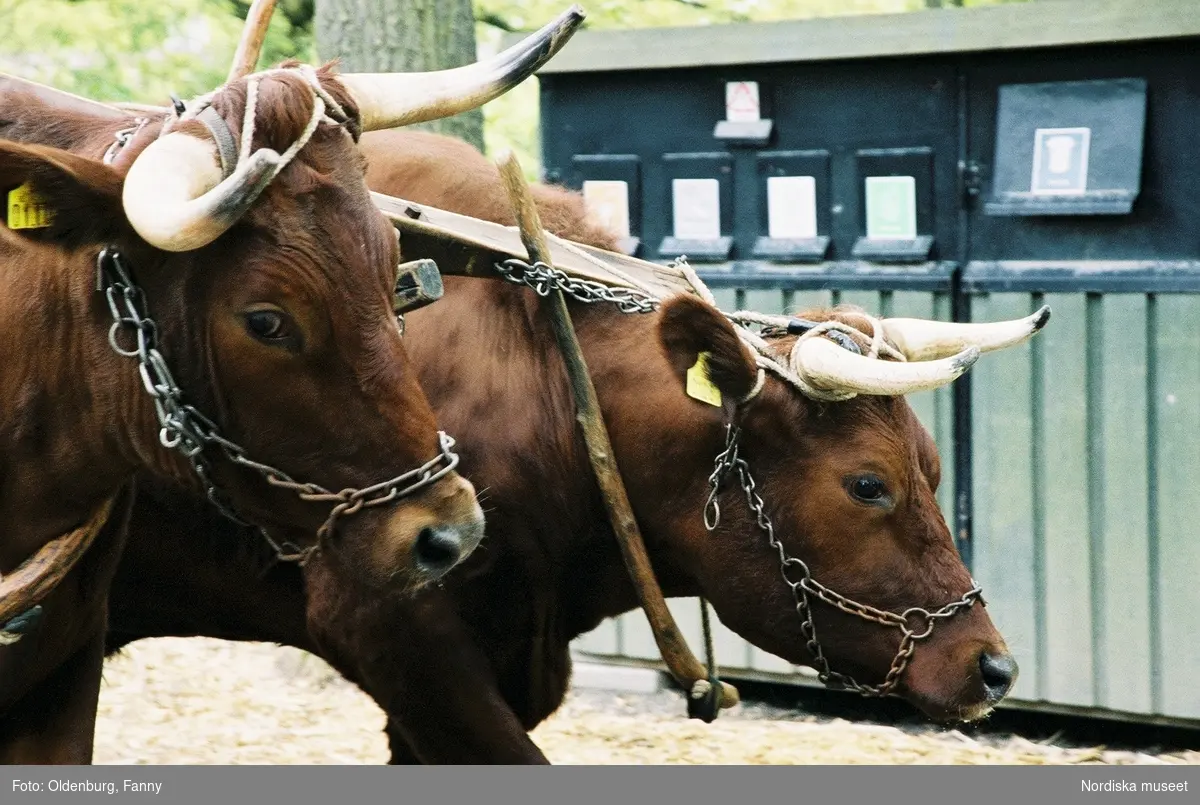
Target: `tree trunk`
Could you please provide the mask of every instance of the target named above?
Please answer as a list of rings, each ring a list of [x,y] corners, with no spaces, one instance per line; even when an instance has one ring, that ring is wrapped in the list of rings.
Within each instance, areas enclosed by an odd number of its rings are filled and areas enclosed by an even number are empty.
[[[471,0],[317,0],[314,27],[318,57],[324,62],[339,57],[341,70],[348,72],[410,72],[440,70],[464,65],[476,61],[475,24]],[[461,138],[482,149],[484,145],[482,111],[473,110],[454,117],[416,125],[421,128]]]

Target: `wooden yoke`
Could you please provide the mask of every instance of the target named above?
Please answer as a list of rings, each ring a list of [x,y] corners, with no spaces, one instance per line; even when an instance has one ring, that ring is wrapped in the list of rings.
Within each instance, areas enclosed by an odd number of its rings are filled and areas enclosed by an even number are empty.
[[[93,514],[85,524],[47,543],[33,556],[12,572],[0,579],[0,645],[13,644],[32,622],[18,626],[10,623],[33,608],[65,578],[90,547],[107,522],[115,499],[107,499]]]
[[[691,652],[670,611],[655,576],[617,465],[610,440],[602,418],[595,390],[578,342],[562,290],[554,289],[549,293],[551,320],[558,347],[564,358],[587,449],[624,561],[665,663],[673,676],[689,695],[689,701],[714,696],[720,708],[729,708],[740,702],[737,690],[726,682],[719,682],[720,688],[715,694],[705,668]],[[501,175],[517,216],[521,238],[531,261],[552,265],[551,252],[533,199],[517,159],[511,152],[500,164]],[[689,713],[706,721],[716,717],[716,708],[709,714],[696,715],[689,705]]]
[[[276,0],[253,0],[244,25],[243,30],[226,83],[231,83],[253,72],[258,62],[272,15],[276,4]]]

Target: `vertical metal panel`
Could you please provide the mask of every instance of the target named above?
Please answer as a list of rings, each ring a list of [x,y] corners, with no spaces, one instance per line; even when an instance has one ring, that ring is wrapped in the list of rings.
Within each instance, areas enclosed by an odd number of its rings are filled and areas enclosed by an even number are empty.
[[[1032,442],[1030,348],[1029,344],[985,356],[972,368],[973,431],[974,529],[973,542],[975,579],[982,585],[989,612],[1022,669],[1013,696],[1035,699],[1038,673],[1036,649],[1037,630],[1034,600],[1039,593],[1034,582],[1035,529],[1030,479],[1033,467],[1030,446]],[[1016,318],[1028,314],[1028,295],[992,294],[973,299],[973,319],[995,320]]]
[[[792,308],[788,313],[797,314],[807,310],[829,307],[837,303],[835,296],[835,292],[823,290],[797,290],[792,293]]]
[[[1041,405],[1033,411],[1040,419],[1040,466],[1033,482],[1041,498],[1039,535],[1042,542],[1044,578],[1038,609],[1045,619],[1036,644],[1042,671],[1035,683],[1039,699],[1078,705],[1091,705],[1094,699],[1090,577],[1091,552],[1088,525],[1088,466],[1081,458],[1087,454],[1088,433],[1086,412],[1087,336],[1084,295],[1055,293],[1044,298],[1054,311],[1051,325],[1030,345],[1040,370]]]
[[[1155,354],[1155,384],[1151,389],[1151,408],[1157,415],[1152,437],[1156,450],[1152,483],[1157,517],[1151,521],[1151,542],[1149,546],[1151,638],[1156,662],[1152,672],[1157,712],[1200,719],[1200,686],[1196,686],[1195,675],[1200,666],[1200,530],[1200,482],[1200,382],[1200,296],[1166,295],[1154,299],[1154,326],[1149,335]]]
[[[1103,404],[1102,436],[1104,440],[1102,465],[1098,468],[1105,504],[1100,540],[1101,550],[1093,591],[1099,622],[1092,623],[1097,639],[1097,704],[1114,709],[1141,712],[1150,712],[1147,558],[1146,387],[1146,296],[1139,294],[1108,294],[1101,297],[1101,320],[1089,319],[1089,325],[1100,324],[1100,332],[1089,332],[1089,338],[1102,344],[1098,357],[1103,367],[1089,365],[1089,372],[1098,371],[1102,382],[1094,385]]]
[[[767,314],[782,314],[784,310],[783,292],[779,290],[749,290],[744,293],[743,303],[745,309]]]
[[[1191,680],[1200,664],[1200,595],[1194,582],[1200,572],[1200,541],[1195,540],[1195,511],[1200,510],[1200,491],[1190,479],[1200,466],[1200,336],[1194,324],[1200,317],[1200,297],[1111,294],[1051,294],[1044,299],[1055,309],[1054,325],[1028,346],[983,358],[973,371],[973,387],[976,578],[984,585],[990,611],[1023,667],[1014,698],[1192,718],[1200,713],[1200,696]],[[1025,294],[993,294],[974,298],[974,319],[1012,318],[1037,307],[1043,299]]]
[[[576,647],[583,652],[599,655],[614,655],[620,653],[620,637],[617,620],[607,619],[595,629],[579,637],[575,643]]]

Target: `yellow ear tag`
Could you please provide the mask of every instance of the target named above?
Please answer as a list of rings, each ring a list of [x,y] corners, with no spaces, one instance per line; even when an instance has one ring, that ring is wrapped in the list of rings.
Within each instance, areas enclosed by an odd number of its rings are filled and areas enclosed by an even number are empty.
[[[712,382],[709,375],[708,366],[709,352],[700,352],[697,357],[697,362],[687,371],[687,378],[686,391],[689,396],[702,402],[718,407],[722,407],[722,396],[720,391]]]
[[[7,208],[7,225],[12,230],[23,229],[42,228],[50,226],[53,221],[54,213],[52,209],[48,207],[44,200],[35,193],[30,182],[26,183],[9,192]]]

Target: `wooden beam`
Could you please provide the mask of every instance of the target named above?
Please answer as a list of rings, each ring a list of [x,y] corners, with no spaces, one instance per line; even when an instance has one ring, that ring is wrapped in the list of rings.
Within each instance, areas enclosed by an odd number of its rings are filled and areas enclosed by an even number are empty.
[[[580,32],[539,72],[544,75],[572,73],[807,62],[975,52],[1200,37],[1200,14],[1193,0],[1043,0],[1037,2],[963,8],[946,8],[897,14],[854,15],[792,21],[704,26],[647,28]]]
[[[463,259],[438,260],[443,274],[493,277],[499,276],[492,267],[494,263],[511,257],[526,258],[528,254],[518,229],[373,192],[372,198],[376,205],[401,233],[401,254],[428,256],[431,247],[440,255],[453,246],[458,248],[456,254]],[[546,235],[549,259],[547,263],[572,276],[613,286],[639,288],[661,299],[680,293],[697,293],[684,272],[678,269]]]
[[[276,0],[253,0],[246,19],[241,36],[226,83],[231,83],[253,72],[259,59],[273,12],[276,4]]]

